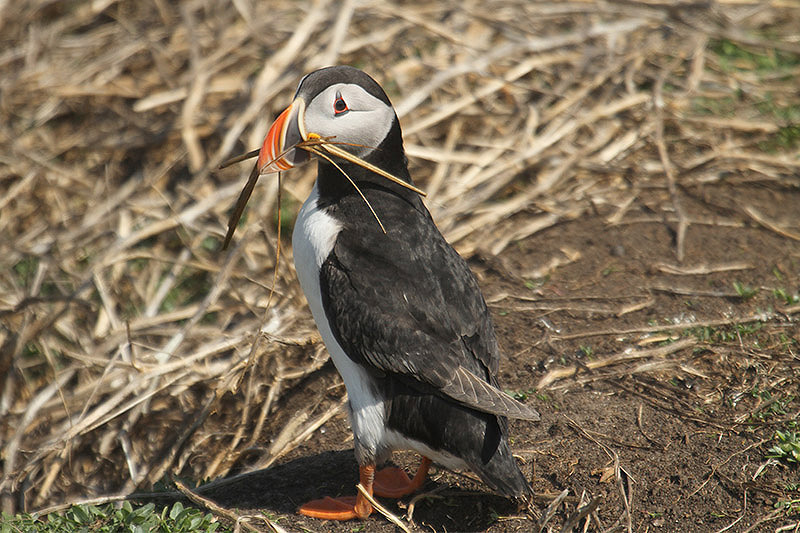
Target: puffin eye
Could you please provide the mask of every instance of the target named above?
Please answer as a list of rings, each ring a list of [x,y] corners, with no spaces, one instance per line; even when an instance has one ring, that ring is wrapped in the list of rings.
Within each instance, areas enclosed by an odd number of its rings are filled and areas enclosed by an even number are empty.
[[[342,97],[340,93],[337,92],[335,100],[333,105],[335,117],[341,115],[349,111],[349,109],[346,103]]]

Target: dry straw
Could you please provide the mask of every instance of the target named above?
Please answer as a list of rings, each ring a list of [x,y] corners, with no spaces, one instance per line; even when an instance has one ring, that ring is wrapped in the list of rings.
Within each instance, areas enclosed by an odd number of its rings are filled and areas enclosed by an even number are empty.
[[[401,117],[412,174],[429,194],[426,202],[443,231],[462,253],[499,253],[511,243],[602,205],[617,213],[608,223],[623,223],[632,197],[640,187],[662,188],[681,229],[693,224],[681,207],[680,184],[718,180],[729,171],[784,183],[800,172],[798,158],[760,153],[755,144],[780,124],[711,120],[696,111],[696,102],[725,101],[740,87],[781,96],[797,86],[780,79],[757,86],[743,74],[732,82],[706,53],[710,40],[726,39],[754,46],[763,44],[745,30],[760,19],[741,1],[688,4],[673,10],[668,3],[501,0],[388,3],[370,0],[346,2],[104,1],[65,3],[34,1],[0,3],[0,263],[0,494],[3,511],[34,510],[63,502],[148,489],[168,473],[199,480],[273,463],[341,411],[343,387],[309,397],[298,384],[328,379],[319,371],[326,359],[288,259],[276,266],[276,210],[290,221],[312,184],[313,168],[297,169],[285,175],[285,199],[279,206],[275,181],[266,180],[256,189],[231,250],[221,252],[229,210],[248,175],[241,165],[217,170],[223,160],[259,146],[274,115],[287,105],[297,81],[310,70],[333,62],[360,65],[385,85]],[[773,1],[758,10],[797,28],[798,14]],[[749,210],[755,221],[778,232],[781,226]],[[769,44],[798,54],[800,45],[787,40]],[[675,257],[684,254],[679,237]]]

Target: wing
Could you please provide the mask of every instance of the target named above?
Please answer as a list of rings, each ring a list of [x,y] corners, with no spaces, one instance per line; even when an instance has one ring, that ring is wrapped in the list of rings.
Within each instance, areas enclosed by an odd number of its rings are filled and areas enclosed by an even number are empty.
[[[334,249],[321,268],[320,277],[323,306],[333,332],[346,353],[356,362],[382,373],[390,373],[407,382],[483,412],[515,418],[538,420],[539,414],[498,389],[496,377],[499,360],[499,350],[490,316],[476,280],[466,263],[444,239],[426,211],[413,213],[417,220],[384,220],[388,233],[360,232],[345,228],[339,234]]]

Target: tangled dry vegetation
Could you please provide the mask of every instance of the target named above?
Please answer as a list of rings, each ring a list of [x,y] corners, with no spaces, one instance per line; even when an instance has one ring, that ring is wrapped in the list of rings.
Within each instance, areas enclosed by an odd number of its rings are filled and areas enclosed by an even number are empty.
[[[297,412],[280,409],[327,361],[295,278],[288,235],[293,215],[312,185],[313,168],[284,175],[282,206],[277,206],[277,182],[263,178],[227,253],[220,250],[229,211],[250,170],[249,163],[218,171],[221,161],[260,146],[271,119],[284,108],[302,74],[333,62],[357,65],[374,75],[389,92],[403,125],[413,173],[428,193],[428,204],[444,233],[463,254],[502,252],[509,244],[604,206],[617,210],[608,223],[620,222],[638,190],[666,186],[672,202],[664,219],[677,225],[676,260],[683,259],[685,228],[694,223],[682,209],[679,187],[736,176],[797,188],[800,160],[780,148],[787,124],[751,105],[768,93],[777,106],[796,95],[800,65],[773,79],[721,62],[720,47],[761,50],[776,57],[800,55],[800,10],[789,1],[691,3],[557,1],[541,3],[526,0],[387,3],[375,0],[279,2],[192,0],[179,1],[0,2],[0,234],[0,445],[2,509],[37,510],[67,501],[147,490],[169,473],[197,481],[271,465],[342,409],[343,387],[333,391],[335,398],[311,399]],[[754,222],[799,238],[759,212],[751,213]],[[278,207],[284,220],[281,260],[276,264]]]

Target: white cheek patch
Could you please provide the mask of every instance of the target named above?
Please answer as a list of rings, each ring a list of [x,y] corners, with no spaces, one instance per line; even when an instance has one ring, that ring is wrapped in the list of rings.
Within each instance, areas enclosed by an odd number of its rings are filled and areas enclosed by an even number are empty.
[[[327,88],[309,103],[305,111],[305,128],[308,133],[316,133],[323,137],[333,137],[332,142],[344,143],[343,148],[361,157],[373,150],[381,143],[388,134],[395,118],[394,110],[383,102],[368,93],[358,85],[350,84],[336,84]],[[334,108],[337,90],[349,108],[347,112],[335,115]]]

